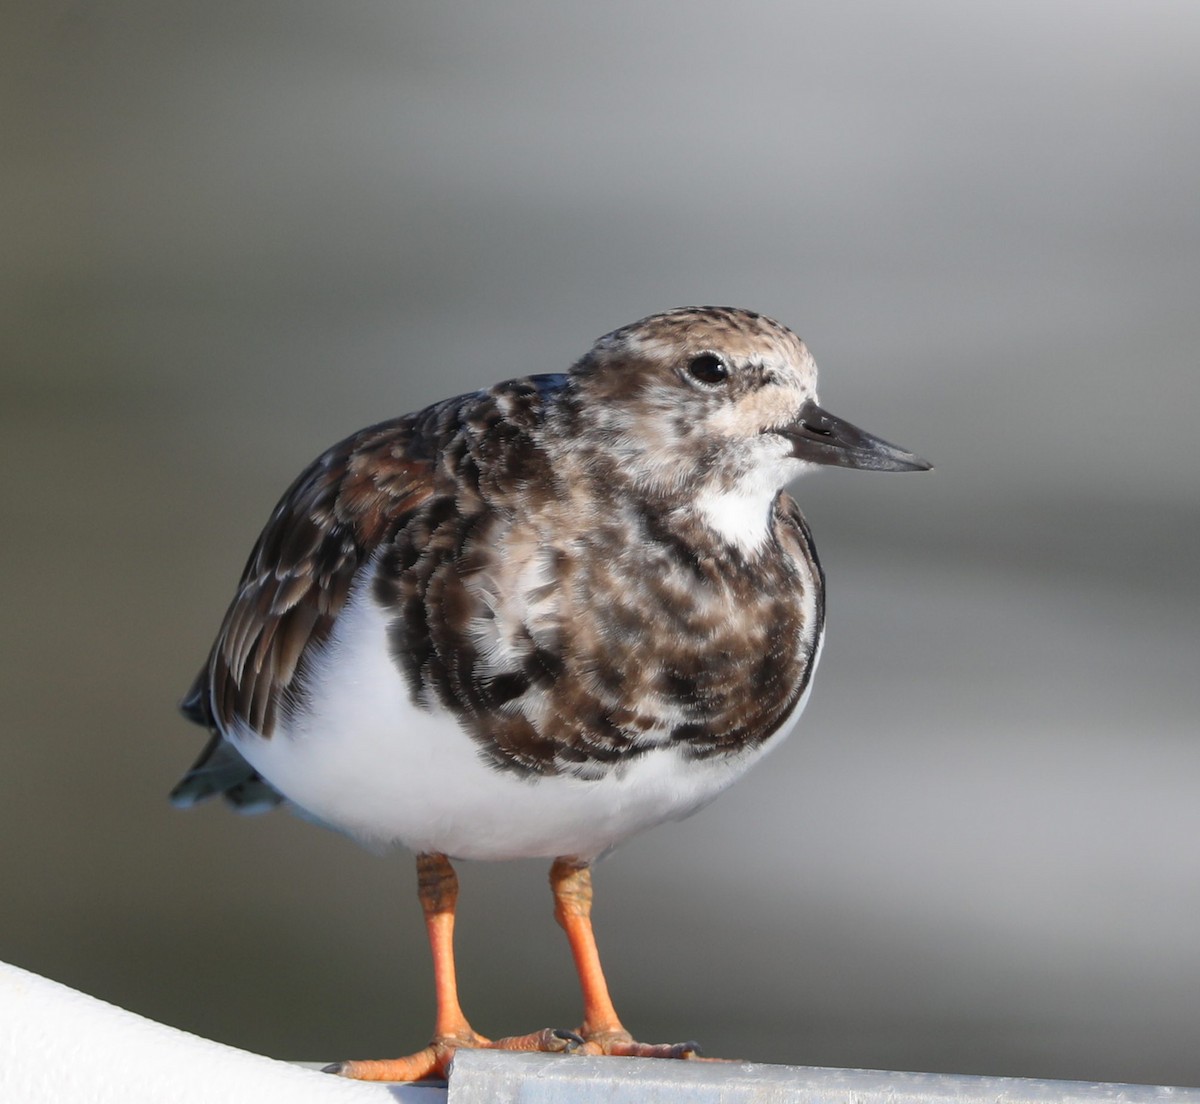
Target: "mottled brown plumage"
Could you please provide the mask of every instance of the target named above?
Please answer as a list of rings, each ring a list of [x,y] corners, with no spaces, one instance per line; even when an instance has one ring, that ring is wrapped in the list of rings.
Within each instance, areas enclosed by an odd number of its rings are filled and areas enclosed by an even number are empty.
[[[209,724],[228,732],[238,720],[265,737],[274,733],[277,714],[303,702],[302,660],[306,651],[322,644],[346,599],[358,569],[385,538],[431,495],[433,464],[413,448],[416,437],[412,416],[365,429],[328,450],[302,473],[282,498],[251,553],[207,664],[185,699],[185,707]]]
[[[356,433],[320,456],[285,493],[252,552],[208,663],[184,703],[189,715],[226,733],[239,724],[270,738],[279,715],[304,706],[306,655],[325,641],[361,565],[378,553],[382,566],[374,592],[392,615],[392,649],[416,702],[456,712],[495,766],[518,771],[587,775],[592,766],[646,751],[645,733],[665,728],[696,758],[757,744],[777,729],[807,685],[811,647],[821,624],[820,576],[808,531],[796,504],[782,495],[775,507],[772,554],[748,558],[689,517],[678,517],[679,478],[651,485],[616,445],[622,438],[670,449],[696,476],[712,474],[722,442],[699,432],[694,404],[681,403],[646,352],[700,330],[697,349],[718,346],[728,351],[801,348],[792,333],[748,311],[677,312],[609,335],[567,376],[542,376],[510,381]],[[522,571],[538,572],[537,623],[516,626],[508,664],[483,663],[470,626],[493,615],[487,588],[517,595]],[[767,364],[754,360],[724,393],[687,393],[711,411],[769,385]],[[816,625],[804,625],[805,585],[817,589]],[[644,356],[615,372],[606,369],[632,349]]]

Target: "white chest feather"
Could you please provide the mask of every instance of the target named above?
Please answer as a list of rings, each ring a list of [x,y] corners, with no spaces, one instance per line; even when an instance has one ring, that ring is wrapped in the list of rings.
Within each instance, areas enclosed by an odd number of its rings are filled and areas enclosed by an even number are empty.
[[[786,446],[782,439],[765,439],[756,446],[754,464],[738,480],[704,488],[695,500],[693,506],[707,525],[721,537],[747,555],[757,552],[767,540],[771,531],[774,503],[783,485],[804,470],[804,466],[785,453]]]
[[[740,488],[735,490],[703,493],[697,500],[695,506],[709,527],[725,540],[747,554],[756,552],[766,540],[770,530],[772,507],[777,490],[773,487],[757,494],[752,487],[749,492]]]

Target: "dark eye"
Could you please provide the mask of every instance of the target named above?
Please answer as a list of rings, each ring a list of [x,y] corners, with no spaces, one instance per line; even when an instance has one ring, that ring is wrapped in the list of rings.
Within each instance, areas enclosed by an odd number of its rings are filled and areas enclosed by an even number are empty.
[[[718,356],[712,353],[702,353],[692,358],[688,363],[687,368],[689,374],[699,382],[709,385],[718,385],[723,383],[728,379],[730,372],[728,365]]]

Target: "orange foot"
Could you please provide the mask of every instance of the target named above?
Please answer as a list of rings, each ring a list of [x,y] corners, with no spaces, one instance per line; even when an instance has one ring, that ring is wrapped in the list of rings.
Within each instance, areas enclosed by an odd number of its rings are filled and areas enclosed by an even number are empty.
[[[407,1082],[447,1077],[449,1064],[459,1048],[492,1049],[534,1052],[560,1053],[585,1052],[585,1040],[574,1032],[548,1028],[531,1034],[491,1040],[472,1032],[436,1037],[425,1049],[399,1059],[337,1062],[327,1066],[321,1071],[359,1080]],[[605,1053],[599,1050],[586,1053]]]
[[[649,1044],[635,1041],[628,1031],[621,1029],[582,1033],[583,1044],[573,1052],[580,1054],[673,1059],[690,1059],[699,1058],[701,1053],[699,1044],[693,1041],[675,1044]]]

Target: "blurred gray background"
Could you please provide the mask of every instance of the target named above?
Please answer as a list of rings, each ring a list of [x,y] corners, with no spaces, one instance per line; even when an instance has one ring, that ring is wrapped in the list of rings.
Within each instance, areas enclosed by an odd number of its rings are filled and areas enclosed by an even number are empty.
[[[699,1038],[710,1053],[781,1062],[1200,1084],[1200,638],[1196,577],[1200,548],[1200,7],[1192,0],[937,2],[490,4],[23,0],[0,15],[3,611],[0,633],[0,957],[176,1026],[284,1058],[386,1057],[420,1045],[432,1024],[430,972],[408,855],[381,858],[285,814],[242,820],[217,807],[179,814],[164,798],[203,740],[174,707],[203,659],[251,543],[286,482],[323,447],[363,424],[517,373],[562,369],[608,329],[675,304],[730,303],[767,311],[803,333],[821,364],[828,408],[935,461],[927,477],[823,471],[797,487],[829,572],[829,642],[803,728],[776,756],[703,814],[632,841],[598,870],[597,926],[618,1009],[643,1039]],[[575,1023],[579,1001],[540,864],[464,865],[460,936],[464,1004],[488,1034]]]

